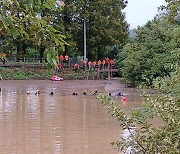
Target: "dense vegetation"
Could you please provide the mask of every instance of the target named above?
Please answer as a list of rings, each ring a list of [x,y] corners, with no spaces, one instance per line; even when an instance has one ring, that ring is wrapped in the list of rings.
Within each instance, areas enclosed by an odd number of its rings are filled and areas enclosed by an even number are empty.
[[[153,21],[149,21],[146,25],[137,29],[135,38],[125,45],[122,52],[119,55],[118,62],[120,73],[125,80],[131,85],[138,85],[143,83],[147,85],[152,85],[153,80],[158,77],[162,77],[169,76],[172,71],[174,71],[172,65],[179,63],[180,59],[180,21],[178,11],[174,18],[169,18],[173,15],[171,13],[165,13],[161,15],[156,17]],[[174,4],[169,3],[169,7],[175,7]],[[180,4],[176,2],[178,8]],[[172,11],[174,14],[174,8]]]
[[[152,85],[153,80],[159,77],[169,76],[170,72],[174,71],[171,66],[172,65],[178,63],[180,60],[180,25],[175,23],[174,24],[170,23],[166,20],[160,19],[156,19],[156,20],[148,23],[143,27],[139,28],[136,33],[136,36],[133,42],[131,42],[125,45],[123,51],[119,54],[119,58],[120,62],[119,64],[121,73],[124,78],[131,84],[137,85],[143,83],[150,85]]]
[[[126,44],[123,50],[119,55],[118,61],[121,75],[130,85],[141,85],[143,91],[144,101],[143,105],[135,109],[128,115],[113,101],[108,96],[98,95],[97,98],[101,100],[103,104],[107,106],[109,111],[119,122],[123,129],[126,129],[130,135],[126,138],[122,138],[117,141],[112,143],[117,149],[126,153],[151,154],[162,154],[166,153],[171,154],[178,154],[180,147],[180,122],[179,118],[180,114],[180,65],[180,21],[179,14],[180,2],[177,0],[167,0],[168,4],[167,7],[161,7],[167,9],[165,14],[163,16],[157,17],[152,21],[147,23],[144,27],[139,27],[136,33],[135,39]],[[147,90],[143,88],[145,84],[152,87],[156,94],[157,95],[149,94]],[[159,126],[155,127],[151,122],[158,119],[160,121]]]
[[[80,52],[82,56],[83,46],[83,27],[84,21],[86,22],[87,44],[87,52],[88,56],[87,57],[91,60],[103,59],[105,55],[106,48],[116,45],[120,46],[124,45],[125,42],[128,36],[127,28],[128,28],[127,24],[125,20],[125,17],[122,11],[126,6],[126,1],[122,0],[103,0],[99,1],[85,0],[87,1],[81,0],[76,1],[65,0],[65,5],[63,13],[64,17],[65,32],[69,34],[66,40],[72,46],[66,46],[65,49],[74,53]]]
[[[30,1],[22,0],[0,0],[0,37],[2,40],[1,52],[7,53],[9,57],[13,56],[20,57],[28,56],[28,49],[30,48],[38,50],[40,54],[39,56],[42,57],[45,50],[49,53],[45,55],[51,58],[53,63],[55,63],[56,55],[59,54],[74,56],[83,56],[83,27],[84,21],[86,22],[87,42],[87,50],[88,58],[91,60],[103,59],[106,55],[104,55],[107,48],[116,45],[123,46],[128,36],[128,31],[127,33],[128,26],[125,20],[125,15],[121,12],[126,6],[126,1],[120,0],[114,0],[113,2],[109,0],[96,1],[86,0],[87,1],[82,0],[76,1],[64,0],[64,2],[57,0],[28,0]]]
[[[115,102],[111,101],[108,96],[98,95],[97,97],[101,100],[104,105],[108,106],[109,111],[119,122],[123,129],[128,130],[130,135],[126,138],[123,138],[117,141],[112,143],[118,150],[129,153],[148,154],[162,154],[166,153],[171,154],[178,154],[180,147],[180,139],[179,141],[180,133],[180,122],[179,118],[180,114],[180,70],[178,67],[177,70],[169,75],[172,77],[160,78],[153,83],[156,88],[156,90],[160,91],[158,98],[150,94],[148,95],[145,91],[144,96],[144,102],[142,106],[133,110],[130,115],[126,115],[122,109]],[[154,126],[152,121],[159,119],[159,126]]]

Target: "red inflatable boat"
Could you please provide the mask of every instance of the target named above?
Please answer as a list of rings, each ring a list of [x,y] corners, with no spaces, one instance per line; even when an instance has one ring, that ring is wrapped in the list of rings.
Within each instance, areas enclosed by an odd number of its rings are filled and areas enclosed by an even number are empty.
[[[57,76],[52,76],[51,79],[53,81],[63,81],[64,79]]]

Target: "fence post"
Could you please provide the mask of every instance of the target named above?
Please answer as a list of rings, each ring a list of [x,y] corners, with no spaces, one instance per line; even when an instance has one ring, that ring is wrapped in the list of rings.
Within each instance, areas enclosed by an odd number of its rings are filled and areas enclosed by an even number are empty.
[[[68,63],[69,69],[70,67],[70,59],[69,57]]]
[[[108,63],[108,79],[109,81],[111,77],[110,76],[110,63]]]

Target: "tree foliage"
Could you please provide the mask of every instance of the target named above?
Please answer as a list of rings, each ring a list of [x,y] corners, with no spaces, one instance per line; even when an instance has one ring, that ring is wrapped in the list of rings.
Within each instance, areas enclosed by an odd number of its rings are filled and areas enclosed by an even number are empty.
[[[123,76],[127,81],[128,83],[137,85],[141,83],[145,83],[146,84],[151,85],[154,79],[161,77],[168,76],[170,72],[174,71],[170,66],[180,61],[180,31],[179,24],[169,24],[167,20],[163,19],[159,19],[149,23],[143,27],[142,27],[137,30],[135,40],[125,45],[123,51],[119,56],[119,66],[121,66],[121,72]]]
[[[55,7],[55,0],[33,1],[34,0],[28,1],[24,0],[18,1],[20,0],[2,0],[4,1],[0,1],[1,3],[0,22],[1,30],[1,34],[7,34],[12,36],[14,40],[21,40],[22,38],[22,42],[32,44],[32,43],[36,45],[46,45],[48,42],[48,46],[52,46],[57,45],[57,46],[62,42],[64,37],[62,36],[61,32],[56,29],[53,27],[53,23],[55,19],[55,14],[54,16],[53,11],[59,9]]]
[[[1,7],[0,14],[0,21],[1,35],[3,39],[3,45],[7,45],[11,44],[16,47],[18,53],[19,55],[21,50],[25,54],[28,47],[36,48],[40,50],[41,54],[41,58],[45,49],[47,48],[63,46],[65,42],[64,39],[65,38],[61,31],[62,31],[62,28],[56,26],[55,23],[59,18],[58,14],[61,10],[61,8],[55,0],[27,0],[29,1],[23,0],[0,0]]]
[[[144,103],[139,108],[133,109],[131,115],[126,115],[122,109],[113,101],[112,102],[108,96],[98,95],[97,98],[101,100],[103,104],[107,106],[109,112],[119,121],[122,128],[128,130],[130,135],[126,138],[120,138],[122,139],[112,143],[118,150],[125,152],[129,150],[133,153],[144,154],[159,153],[178,154],[180,147],[180,122],[179,118],[180,114],[180,88],[179,90],[180,82],[180,71],[179,66],[175,68],[176,71],[170,74],[170,77],[163,78],[159,78],[154,82],[154,86],[156,90],[160,92],[157,97],[146,93],[144,93]],[[155,127],[152,123],[156,118],[162,123]]]
[[[65,3],[64,12],[65,10],[64,16],[66,24],[65,25],[69,35],[69,40],[73,40],[74,42],[74,48],[77,49],[83,56],[83,29],[84,19],[86,22],[87,44],[87,48],[88,58],[91,59],[98,59],[102,58],[103,52],[104,52],[106,47],[111,46],[118,45],[122,46],[125,42],[128,36],[128,34],[127,30],[128,26],[125,20],[125,16],[122,12],[122,11],[126,6],[126,1],[120,0],[113,0],[115,1],[109,0],[93,1],[89,0],[83,1],[84,0],[72,1],[66,0]]]
[[[17,50],[19,56],[26,53],[26,51],[29,47],[38,49],[40,51],[40,55],[42,58],[42,54],[46,48],[56,47],[57,50],[62,54],[67,54],[72,55],[76,52],[76,55],[83,55],[83,46],[84,42],[83,37],[83,27],[84,21],[86,21],[87,43],[87,53],[89,59],[99,59],[103,57],[106,53],[106,48],[116,45],[122,47],[126,40],[128,36],[128,31],[127,33],[128,26],[125,20],[125,14],[121,11],[127,6],[127,2],[123,0],[110,0],[94,1],[88,0],[86,1],[82,0],[74,1],[68,0],[64,0],[63,10],[59,4],[62,3],[60,0],[0,0],[1,7],[0,14],[0,18],[1,38],[3,38],[3,45],[6,50],[8,46],[10,50]],[[66,45],[64,39],[67,43]]]
[[[179,22],[180,20],[180,1],[178,0],[165,0],[167,4],[168,5],[161,6],[161,8],[160,6],[161,10],[165,10],[167,12],[167,16],[166,16],[170,22]]]
[[[129,149],[129,153],[147,154],[156,153],[165,153],[178,154],[180,147],[180,122],[179,118],[180,114],[180,63],[180,33],[179,22],[176,21],[179,7],[179,1],[173,0],[167,0],[168,3],[167,8],[169,12],[164,16],[160,18],[157,18],[153,21],[149,22],[143,27],[138,28],[135,39],[127,44],[125,46],[123,50],[119,55],[119,66],[121,66],[120,70],[124,78],[131,84],[137,85],[142,84],[144,88],[144,83],[153,87],[153,91],[157,94],[148,94],[145,88],[143,93],[144,99],[143,104],[139,107],[132,110],[132,113],[127,115],[118,105],[107,96],[100,95],[96,96],[108,107],[108,111],[119,121],[123,129],[126,129],[130,135],[126,138],[122,138],[118,141],[112,143],[117,149],[126,153]],[[160,121],[159,125],[155,127],[151,122],[156,119]]]

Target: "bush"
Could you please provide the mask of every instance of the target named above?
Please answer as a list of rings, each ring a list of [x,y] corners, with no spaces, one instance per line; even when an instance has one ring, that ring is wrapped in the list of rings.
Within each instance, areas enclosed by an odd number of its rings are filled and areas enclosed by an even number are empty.
[[[179,41],[180,29],[178,24],[168,24],[166,20],[159,20],[159,21],[148,23],[150,25],[139,28],[134,41],[126,44],[122,51],[119,55],[119,68],[123,78],[125,78],[128,83],[133,85],[138,85],[142,83],[148,85],[152,85],[154,79],[158,77],[164,77],[169,75],[173,71],[170,66],[180,61],[180,52]]]
[[[32,48],[28,48],[27,52],[28,50],[28,57],[31,58],[39,58],[40,56],[40,51],[36,49]]]
[[[133,110],[130,115],[126,115],[122,109],[116,105],[116,103],[110,100],[109,96],[98,95],[97,98],[101,100],[104,105],[108,106],[108,110],[112,113],[112,116],[116,118],[121,125],[123,129],[127,129],[130,134],[126,139],[122,138],[118,141],[112,143],[117,149],[124,152],[130,149],[136,153],[141,154],[165,154],[163,153],[172,154],[178,154],[180,147],[180,119],[179,121],[180,112],[180,68],[176,68],[175,72],[171,73],[170,77],[162,78],[158,78],[154,83],[155,90],[157,90],[160,92],[157,97],[148,95],[144,92],[144,103],[138,108]],[[162,126],[154,127],[149,121],[157,118],[162,122]]]

